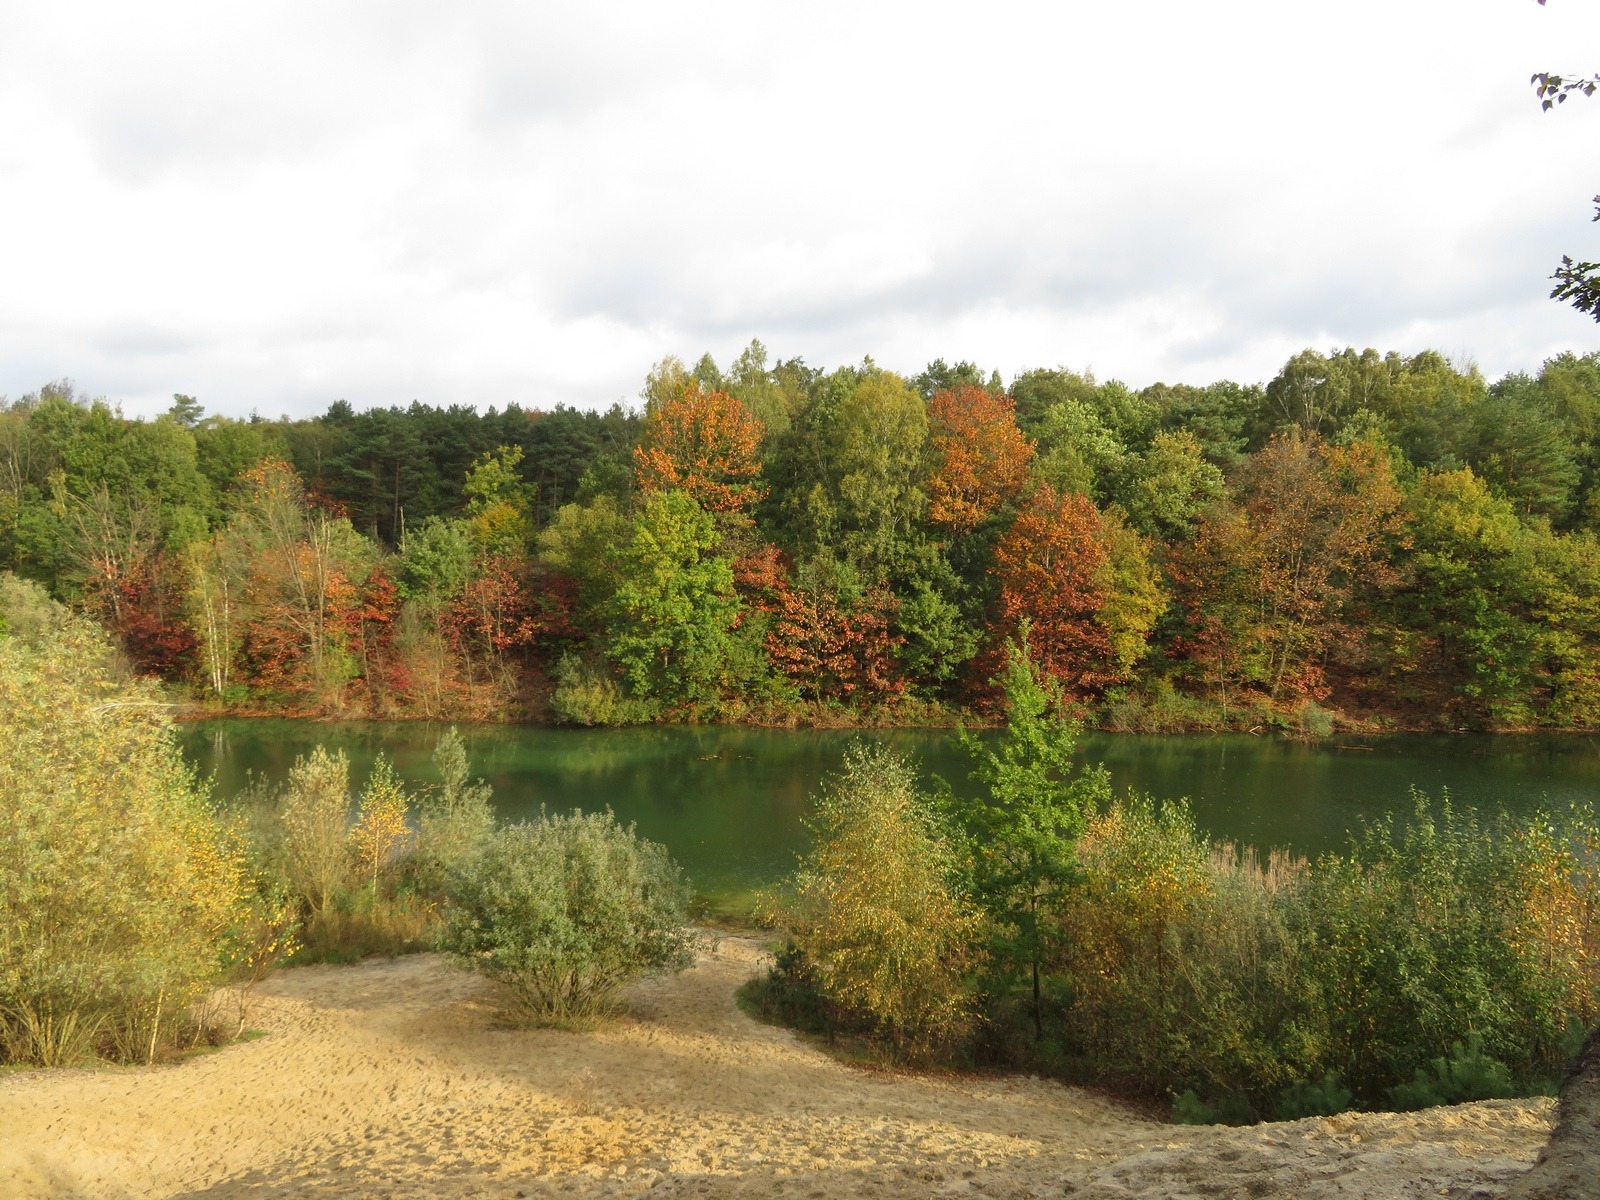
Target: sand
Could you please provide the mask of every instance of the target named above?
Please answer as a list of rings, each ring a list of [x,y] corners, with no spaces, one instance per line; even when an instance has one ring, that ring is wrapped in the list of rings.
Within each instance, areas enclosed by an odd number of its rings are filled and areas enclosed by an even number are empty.
[[[1030,1078],[959,1078],[874,1072],[840,1064],[787,1032],[753,1022],[735,1008],[733,990],[762,965],[758,942],[731,937],[707,943],[691,971],[634,988],[629,1016],[600,1032],[497,1029],[490,990],[431,954],[346,967],[285,970],[265,983],[251,1022],[267,1036],[165,1067],[0,1074],[0,1198],[301,1197],[791,1196],[811,1198],[937,1196],[1119,1198],[1123,1197],[1496,1197],[1534,1162],[1556,1119],[1553,1100],[1499,1101],[1412,1114],[1351,1115],[1242,1129],[1170,1127],[1092,1093]]]

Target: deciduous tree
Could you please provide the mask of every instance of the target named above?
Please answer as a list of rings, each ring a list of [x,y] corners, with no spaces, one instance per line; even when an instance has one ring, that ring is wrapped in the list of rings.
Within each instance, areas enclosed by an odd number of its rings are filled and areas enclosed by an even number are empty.
[[[929,484],[930,519],[960,534],[981,523],[1022,489],[1033,455],[1033,446],[1016,425],[1014,403],[1008,395],[996,394],[978,386],[965,385],[937,392],[929,403],[931,446],[936,466]]]
[[[760,478],[762,425],[741,401],[721,390],[711,390],[695,382],[687,382],[679,393],[655,400],[648,411],[640,444],[634,450],[636,482],[641,492],[684,491],[709,513],[734,513],[745,509],[765,496],[765,487]]]

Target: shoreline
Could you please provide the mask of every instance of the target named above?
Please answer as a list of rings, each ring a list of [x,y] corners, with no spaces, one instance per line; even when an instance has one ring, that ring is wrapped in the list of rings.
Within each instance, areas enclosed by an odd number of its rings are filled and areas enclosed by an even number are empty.
[[[1000,722],[977,715],[947,722],[845,721],[663,721],[610,725],[581,725],[522,717],[489,718],[468,716],[373,715],[365,712],[332,712],[324,710],[218,709],[174,704],[173,723],[185,725],[215,720],[285,720],[326,724],[359,723],[407,725],[472,726],[591,732],[617,730],[709,728],[713,729],[810,732],[939,731],[954,733],[958,728],[981,730],[1000,728]],[[1402,736],[1453,737],[1600,737],[1600,729],[1565,726],[1541,726],[1476,729],[1464,727],[1445,728],[1423,725],[1355,726],[1340,728],[1325,736],[1312,736],[1277,728],[1221,729],[1196,725],[1147,730],[1129,729],[1085,722],[1084,733],[1134,737],[1250,737],[1314,745],[1333,743],[1337,749],[1360,750],[1360,746],[1338,746],[1340,739]]]

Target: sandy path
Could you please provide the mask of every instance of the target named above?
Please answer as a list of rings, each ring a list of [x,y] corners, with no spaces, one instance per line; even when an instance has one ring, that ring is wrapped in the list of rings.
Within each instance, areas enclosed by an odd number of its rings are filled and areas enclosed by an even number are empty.
[[[167,1068],[0,1074],[0,1197],[353,1197],[734,1196],[1071,1196],[1078,1200],[1244,1196],[1362,1197],[1493,1197],[1533,1160],[1552,1126],[1553,1101],[1493,1102],[1415,1115],[1364,1115],[1233,1130],[1166,1127],[1088,1093],[1032,1079],[949,1079],[883,1075],[842,1066],[785,1032],[752,1022],[735,1009],[732,992],[761,962],[756,942],[726,937],[685,974],[636,988],[630,1017],[599,1033],[495,1030],[485,986],[429,955],[351,967],[312,967],[283,972],[267,983],[253,1022],[269,1036]]]

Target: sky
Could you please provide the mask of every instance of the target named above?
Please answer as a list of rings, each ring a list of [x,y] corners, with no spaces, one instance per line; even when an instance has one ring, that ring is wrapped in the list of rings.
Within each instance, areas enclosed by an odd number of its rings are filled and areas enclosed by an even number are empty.
[[[1600,350],[1600,325],[1546,297],[1561,254],[1600,259],[1591,198],[1600,188],[1600,95],[1543,114],[1527,81],[1534,71],[1600,72],[1600,4],[1582,0],[1158,0],[918,3],[472,3],[0,3],[0,394],[14,399],[56,378],[149,415],[185,392],[216,413],[309,416],[340,397],[359,407],[408,403],[596,407],[635,401],[647,370],[664,356],[732,358],[754,337],[776,356],[828,367],[872,359],[909,375],[937,356],[1002,373],[1062,365],[1130,383],[1264,381],[1302,348],[1437,349],[1494,377],[1564,351]]]

